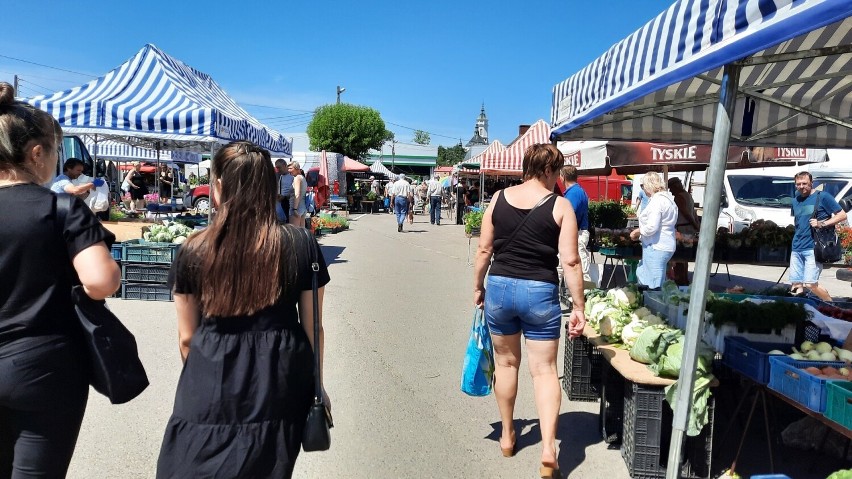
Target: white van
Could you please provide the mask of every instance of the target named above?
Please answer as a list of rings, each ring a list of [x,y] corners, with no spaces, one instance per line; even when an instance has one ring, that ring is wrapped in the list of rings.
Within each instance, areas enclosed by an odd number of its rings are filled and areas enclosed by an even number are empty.
[[[847,212],[852,206],[852,150],[828,150],[829,162],[789,167],[776,167],[730,170],[725,172],[724,188],[718,225],[738,233],[756,219],[770,220],[782,227],[793,224],[791,205],[796,193],[794,182],[794,175],[802,171],[809,171],[813,177],[815,190],[822,191],[832,195]],[[704,172],[698,172],[690,177],[690,191],[699,203],[698,192],[703,196]]]

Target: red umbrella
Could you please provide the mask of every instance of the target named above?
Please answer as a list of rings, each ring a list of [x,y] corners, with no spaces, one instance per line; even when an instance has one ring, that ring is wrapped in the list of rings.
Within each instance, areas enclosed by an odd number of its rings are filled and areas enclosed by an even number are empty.
[[[343,171],[350,172],[363,172],[370,171],[369,166],[352,159],[344,156]]]

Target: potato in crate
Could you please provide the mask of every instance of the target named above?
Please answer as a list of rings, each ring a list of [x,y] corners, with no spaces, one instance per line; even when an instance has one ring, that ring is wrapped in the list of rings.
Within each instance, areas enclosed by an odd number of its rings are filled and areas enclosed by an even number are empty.
[[[827,391],[826,386],[828,382],[848,380],[838,371],[847,364],[840,361],[801,361],[792,359],[788,357],[770,357],[770,375],[769,388],[779,392],[811,410],[820,413],[825,412],[827,400]]]

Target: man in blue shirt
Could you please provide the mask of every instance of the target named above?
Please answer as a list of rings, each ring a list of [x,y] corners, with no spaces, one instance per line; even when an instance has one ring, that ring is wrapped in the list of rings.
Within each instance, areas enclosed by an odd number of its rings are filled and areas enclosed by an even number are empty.
[[[590,254],[587,247],[589,239],[588,198],[587,194],[577,182],[577,170],[575,166],[567,165],[561,171],[561,175],[565,188],[564,196],[572,204],[577,222],[579,238],[578,239],[578,251],[581,261],[584,281],[592,281],[589,274]]]
[[[58,193],[66,193],[84,198],[88,195],[89,191],[94,190],[97,185],[94,183],[85,183],[81,185],[76,185],[72,182],[83,174],[84,162],[76,158],[70,158],[63,164],[63,174],[58,175],[53,181],[50,187],[51,191]],[[101,185],[103,180],[98,179]]]
[[[803,287],[808,289],[814,294],[824,301],[831,301],[831,297],[827,290],[819,285],[818,281],[822,270],[822,264],[815,261],[814,252],[814,241],[812,235],[812,228],[832,227],[838,223],[846,220],[847,216],[845,212],[831,195],[823,192],[813,192],[813,186],[812,175],[807,172],[799,172],[794,178],[796,190],[800,194],[793,199],[791,209],[795,226],[790,264],[791,293],[798,295],[804,292]]]
[[[278,187],[278,205],[276,209],[279,221],[285,224],[289,222],[290,207],[289,198],[293,191],[293,176],[288,173],[286,160],[282,159],[278,159],[275,163],[276,176]]]

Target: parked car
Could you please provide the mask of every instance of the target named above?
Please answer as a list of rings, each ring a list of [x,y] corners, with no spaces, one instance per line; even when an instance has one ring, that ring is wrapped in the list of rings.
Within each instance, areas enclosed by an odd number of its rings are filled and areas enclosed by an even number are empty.
[[[201,213],[207,213],[210,209],[210,192],[209,185],[205,184],[190,189],[184,197],[183,202],[184,205],[197,209]]]

